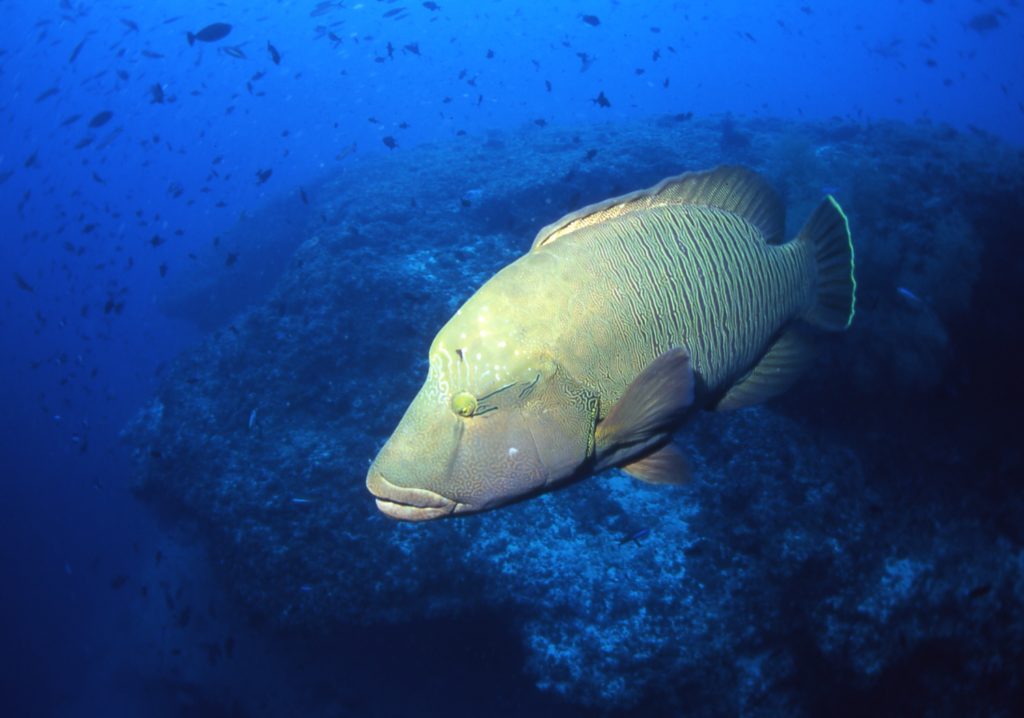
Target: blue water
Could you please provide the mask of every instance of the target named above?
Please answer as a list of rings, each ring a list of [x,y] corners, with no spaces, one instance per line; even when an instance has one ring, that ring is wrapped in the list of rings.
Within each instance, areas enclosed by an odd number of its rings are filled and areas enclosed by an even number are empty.
[[[275,643],[274,633],[247,615],[202,547],[132,494],[135,468],[119,433],[156,392],[169,364],[207,335],[208,327],[163,310],[168,286],[200,281],[209,256],[219,269],[256,252],[237,236],[237,226],[275,205],[293,227],[324,198],[317,190],[354,164],[385,156],[393,163],[420,147],[493,132],[615,125],[680,113],[864,125],[886,120],[947,125],[965,135],[993,135],[1019,152],[1024,138],[1024,15],[1017,2],[739,2],[374,2],[6,2],[0,3],[0,301],[0,413],[1,701],[11,702],[4,715],[288,715],[291,705],[319,705],[320,715],[416,715],[427,708],[357,690],[361,680],[378,692],[379,671],[403,661],[432,663],[448,688],[413,681],[433,713],[485,645],[431,650],[446,626],[433,624],[422,638],[395,628],[386,649],[372,626],[355,633],[350,647]],[[522,671],[521,646],[496,656],[466,695],[502,701],[494,715],[573,714],[593,710],[535,687],[544,682]],[[188,43],[185,36],[215,22],[231,23],[231,33],[218,41]],[[340,694],[326,676],[313,687],[303,678],[318,670],[348,685]],[[494,635],[516,644],[515,632],[499,626]],[[454,700],[452,712],[473,710],[470,700]],[[258,303],[272,279],[245,298]],[[464,620],[494,623],[484,610]]]

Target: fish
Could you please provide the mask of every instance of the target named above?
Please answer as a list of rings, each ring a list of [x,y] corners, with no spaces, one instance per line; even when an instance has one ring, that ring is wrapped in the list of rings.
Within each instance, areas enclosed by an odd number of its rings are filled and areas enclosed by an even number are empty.
[[[34,293],[35,289],[27,280],[18,273],[14,271],[13,276],[17,285],[20,290],[30,293]]]
[[[600,91],[598,96],[596,98],[592,98],[592,102],[602,108],[607,108],[611,106],[611,103],[605,95],[603,91]]]
[[[381,141],[390,149],[395,149],[398,145],[397,140],[392,136],[385,136]]]
[[[68,63],[71,64],[75,62],[79,55],[85,43],[88,38],[83,38],[73,49],[68,59]]]
[[[151,95],[150,104],[163,104],[165,100],[165,96],[163,88],[160,83],[155,83],[150,86],[150,93]]]
[[[281,56],[278,50],[268,41],[267,45],[267,49],[272,61],[275,65],[279,65],[281,60]]]
[[[35,98],[35,102],[39,103],[58,93],[60,89],[55,86],[47,89],[41,93]]]
[[[241,45],[235,46],[227,46],[218,48],[221,53],[240,59],[248,59]]]
[[[113,116],[113,111],[105,110],[98,113],[91,118],[88,124],[89,128],[98,128],[106,124]]]
[[[587,24],[595,27],[600,25],[600,20],[597,16],[593,15],[580,15],[582,21]]]
[[[232,27],[229,23],[217,22],[207,26],[195,33],[191,32],[186,32],[186,37],[189,45],[192,46],[198,40],[204,42],[215,42],[224,38],[230,34]]]
[[[617,467],[645,483],[678,484],[686,481],[689,462],[672,440],[692,415],[703,410],[730,411],[759,403],[787,390],[814,358],[811,328],[839,332],[851,326],[855,310],[854,249],[846,216],[833,196],[825,196],[795,238],[782,244],[786,212],[778,195],[762,177],[744,167],[724,166],[667,178],[656,186],[584,207],[540,229],[529,251],[488,280],[439,331],[429,349],[426,381],[368,469],[365,484],[383,515],[400,520],[419,521],[495,509]]]

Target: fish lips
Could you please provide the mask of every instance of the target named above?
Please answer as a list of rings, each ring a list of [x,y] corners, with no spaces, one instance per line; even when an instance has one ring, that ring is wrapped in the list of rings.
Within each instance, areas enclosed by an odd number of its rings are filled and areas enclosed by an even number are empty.
[[[371,467],[366,480],[366,487],[375,498],[377,507],[384,514],[392,518],[405,521],[423,521],[471,511],[469,506],[432,491],[424,489],[402,487],[391,483],[381,474]]]

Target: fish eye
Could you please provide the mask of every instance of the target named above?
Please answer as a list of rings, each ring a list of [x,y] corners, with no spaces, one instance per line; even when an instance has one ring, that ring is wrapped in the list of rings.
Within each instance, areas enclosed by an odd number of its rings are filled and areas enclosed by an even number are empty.
[[[461,392],[452,397],[452,410],[457,414],[464,417],[470,417],[476,412],[478,404],[477,399],[471,394],[467,392]]]

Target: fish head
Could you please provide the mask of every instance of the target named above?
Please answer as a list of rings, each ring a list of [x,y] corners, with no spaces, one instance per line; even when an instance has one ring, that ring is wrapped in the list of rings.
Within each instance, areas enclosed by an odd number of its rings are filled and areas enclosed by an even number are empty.
[[[579,385],[547,352],[522,348],[502,352],[500,361],[486,351],[489,345],[509,350],[509,341],[475,343],[459,338],[466,333],[442,331],[432,346],[427,380],[369,469],[366,484],[382,513],[394,518],[413,521],[488,510],[540,493],[579,474],[593,454],[598,396]]]

